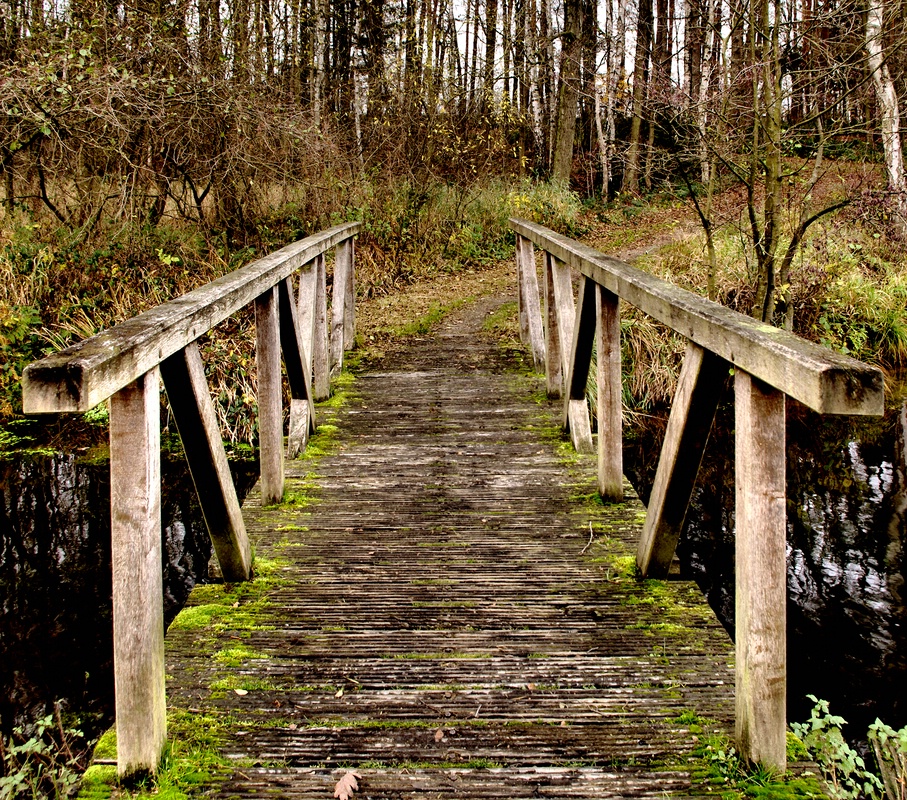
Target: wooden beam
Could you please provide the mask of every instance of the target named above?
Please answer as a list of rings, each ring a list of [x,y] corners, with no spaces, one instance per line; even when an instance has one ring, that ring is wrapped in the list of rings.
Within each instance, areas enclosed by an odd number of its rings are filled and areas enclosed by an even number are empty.
[[[517,286],[518,314],[520,334],[521,341],[524,345],[529,343],[529,328],[528,315],[525,298],[525,286],[524,275],[525,269],[523,264],[524,258],[523,242],[526,241],[525,238],[517,234],[515,248],[515,261],[517,273]]]
[[[342,371],[343,355],[346,349],[345,343],[346,321],[346,305],[351,301],[348,297],[351,272],[351,252],[348,245],[348,241],[338,245],[335,252],[331,310],[330,363],[331,375],[337,375]]]
[[[166,721],[160,491],[160,405],[158,372],[156,368],[113,395],[110,406],[111,527],[112,539],[114,665],[115,682],[118,772],[121,776],[157,770],[166,738]]]
[[[258,387],[258,416],[261,486],[261,498],[263,506],[282,502],[284,490],[283,425],[282,402],[282,380],[280,365],[280,342],[277,289],[273,286],[255,300],[256,336],[256,356]]]
[[[760,762],[781,772],[786,769],[786,576],[785,395],[738,369],[735,374],[735,412],[736,552],[735,558],[736,588],[735,622],[736,664],[736,739],[740,753],[748,762]]]
[[[251,576],[252,562],[250,546],[212,401],[205,376],[203,363],[197,345],[194,341],[181,351],[164,360],[159,368],[180,437],[203,515],[224,579],[233,582],[248,580]]]
[[[349,267],[347,274],[344,308],[344,332],[343,337],[345,351],[353,348],[355,343],[355,316],[356,294],[355,265],[356,241],[353,237],[346,241],[345,245],[348,249]],[[344,243],[337,246],[342,249]]]
[[[545,251],[544,255],[545,289],[544,299],[545,305],[545,357],[546,391],[548,397],[552,399],[561,398],[563,391],[563,360],[561,355],[560,340],[557,317],[557,304],[555,299],[554,284],[555,258],[549,253]]]
[[[597,322],[597,306],[596,283],[584,277],[581,281],[571,344],[567,364],[567,398],[574,400],[585,400],[589,373],[590,372]],[[565,403],[564,415],[565,421],[567,410]]]
[[[729,372],[729,365],[726,361],[693,343],[688,344],[672,406],[644,524],[637,551],[637,566],[642,576],[660,578],[667,576],[684,522],[708,438]]]
[[[516,254],[518,269],[518,294],[520,302],[521,337],[530,347],[535,368],[539,370],[543,369],[546,359],[545,355],[546,351],[542,320],[536,262],[532,242],[522,237],[518,237],[516,245]]]
[[[175,353],[297,270],[302,265],[358,232],[361,223],[346,223],[299,241],[247,265],[181,297],[156,307],[75,345],[27,366],[22,376],[24,412],[28,414],[86,411],[158,365],[162,360]]]
[[[308,405],[307,417],[310,429],[314,431],[315,411],[312,399],[311,370],[303,342],[303,336],[298,317],[298,310],[291,276],[278,284],[280,341],[292,400],[306,401]]]
[[[883,376],[881,370],[802,339],[784,330],[759,322],[678,287],[534,223],[511,218],[511,228],[615,294],[694,342],[820,413],[868,415],[881,415],[884,410]]]
[[[574,332],[575,312],[570,267],[554,258],[551,272],[553,285],[554,303],[556,309],[558,340],[561,357],[561,372],[569,374],[569,355],[572,351]],[[565,418],[566,426],[570,432],[573,445],[577,452],[591,453],[595,450],[592,439],[591,426],[586,400],[573,399],[568,396],[565,400],[566,410]]]
[[[315,268],[313,318],[313,340],[312,351],[313,373],[313,393],[315,401],[323,401],[330,397],[329,331],[327,320],[326,277],[324,256],[320,255],[315,260]]]
[[[596,285],[595,292],[597,299],[598,323],[596,331],[596,364],[598,443],[598,486],[601,497],[607,502],[623,502],[622,435],[622,387],[619,300],[616,295]]]

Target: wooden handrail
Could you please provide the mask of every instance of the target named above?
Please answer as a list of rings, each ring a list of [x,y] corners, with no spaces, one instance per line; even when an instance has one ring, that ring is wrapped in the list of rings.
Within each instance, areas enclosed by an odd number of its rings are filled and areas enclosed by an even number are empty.
[[[786,571],[785,401],[788,395],[822,414],[882,415],[885,406],[882,371],[721,306],[537,224],[513,218],[509,222],[517,235],[516,255],[523,340],[532,347],[535,364],[546,363],[548,395],[564,397],[564,422],[578,450],[589,450],[585,432],[588,421],[585,396],[595,336],[597,360],[599,490],[606,501],[622,499],[622,444],[619,299],[625,300],[687,338],[687,349],[672,406],[637,554],[637,568],[643,577],[665,577],[671,564],[709,434],[730,373],[734,374],[736,483],[736,738],[743,757],[784,770],[786,763]],[[537,268],[532,245],[544,250],[545,312],[538,311]],[[570,268],[581,274],[579,301],[574,311]],[[547,336],[533,334],[546,321]],[[570,353],[562,352],[572,333]]]
[[[33,414],[87,411],[196,339],[328,250],[357,234],[362,224],[354,222],[339,225],[291,244],[180,297],[151,309],[70,347],[27,366],[22,377],[24,414]]]
[[[618,296],[697,344],[818,412],[834,414],[881,415],[884,409],[883,378],[880,370],[800,338],[787,331],[765,324],[683,289],[532,222],[511,218],[510,223],[515,232]]]
[[[361,223],[346,223],[303,239],[207,284],[26,367],[22,378],[24,411],[28,414],[85,411],[110,397],[111,520],[113,587],[114,652],[118,769],[121,775],[157,769],[166,738],[160,500],[160,378],[164,384],[205,520],[225,581],[243,581],[252,577],[252,555],[196,340],[236,311],[253,302],[255,307],[262,503],[279,503],[284,493],[283,425],[281,359],[283,354],[291,396],[288,456],[298,455],[315,426],[314,401],[330,395],[330,372],[340,370],[344,353],[354,341],[354,240]],[[330,331],[328,323],[324,252],[336,247]],[[297,296],[292,275],[301,270]]]

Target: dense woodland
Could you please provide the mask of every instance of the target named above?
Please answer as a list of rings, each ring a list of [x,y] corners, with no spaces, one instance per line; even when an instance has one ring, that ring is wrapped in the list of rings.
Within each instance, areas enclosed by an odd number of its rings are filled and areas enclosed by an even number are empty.
[[[372,288],[404,279],[417,262],[454,256],[461,262],[504,255],[506,214],[514,211],[557,226],[563,204],[643,196],[670,186],[694,206],[708,250],[704,291],[720,300],[717,197],[736,187],[745,258],[752,261],[749,313],[792,327],[791,268],[811,224],[856,201],[896,238],[907,235],[907,191],[898,129],[907,76],[905,0],[638,0],[337,0],[0,0],[0,162],[2,166],[4,303],[0,307],[1,348],[22,360],[49,344],[62,344],[167,296],[265,249],[345,218],[364,219],[363,262]],[[6,364],[7,383],[19,368]]]

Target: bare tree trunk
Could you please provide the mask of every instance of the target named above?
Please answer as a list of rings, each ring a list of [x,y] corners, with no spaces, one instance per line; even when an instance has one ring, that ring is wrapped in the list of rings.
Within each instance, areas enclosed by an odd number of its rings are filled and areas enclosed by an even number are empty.
[[[899,236],[907,241],[907,181],[905,177],[904,161],[899,126],[899,105],[896,91],[888,66],[885,62],[882,46],[882,35],[884,11],[884,0],[869,0],[867,12],[866,35],[866,48],[868,55],[868,65],[873,78],[879,113],[889,190],[894,195],[895,209],[893,220]]]
[[[497,22],[498,0],[486,0],[486,40],[482,105],[483,109],[493,108],[495,75],[494,70],[497,45]]]
[[[565,21],[558,101],[557,122],[552,169],[552,178],[569,184],[571,173],[579,89],[581,43],[580,32],[580,20],[581,8],[578,0],[569,0],[565,7]]]
[[[624,183],[624,189],[634,193],[639,192],[640,145],[643,116],[648,84],[648,72],[651,49],[653,20],[651,0],[639,0],[633,83],[633,112]]]

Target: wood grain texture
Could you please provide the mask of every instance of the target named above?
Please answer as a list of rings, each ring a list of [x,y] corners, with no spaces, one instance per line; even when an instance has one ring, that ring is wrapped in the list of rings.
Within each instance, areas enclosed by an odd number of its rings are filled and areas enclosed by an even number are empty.
[[[637,553],[637,566],[643,577],[662,578],[667,577],[684,522],[706,445],[729,373],[729,363],[693,343],[688,343],[661,450],[644,526]]]
[[[111,527],[112,545],[114,657],[118,767],[120,776],[157,770],[166,736],[166,709],[164,675],[164,647],[160,496],[160,405],[158,372],[156,368],[135,382],[121,389],[110,400]]]
[[[739,750],[748,761],[763,763],[782,772],[786,767],[786,505],[785,395],[738,369],[735,375],[735,421],[736,543],[735,566],[736,594],[735,619],[736,662],[736,738]]]
[[[356,254],[356,240],[352,238],[337,246],[339,248],[348,247],[349,268],[347,275],[344,308],[344,332],[343,336],[344,350],[351,350],[355,344],[356,294],[356,280],[355,276]]]
[[[622,417],[622,389],[619,297],[596,284],[595,289],[598,323],[596,329],[596,375],[597,421],[598,487],[601,497],[607,502],[623,502]]]
[[[217,629],[173,626],[167,636],[170,707],[201,710],[223,721],[220,755],[238,766],[225,783],[199,789],[211,798],[330,798],[341,766],[361,772],[361,797],[374,799],[445,798],[698,798],[707,794],[690,772],[697,737],[678,718],[681,709],[693,709],[728,734],[733,729],[732,644],[694,583],[675,580],[658,587],[658,604],[642,603],[650,590],[630,576],[616,576],[602,556],[624,559],[634,551],[642,508],[629,488],[626,505],[603,506],[576,499],[595,491],[595,457],[564,463],[555,444],[561,403],[538,403],[542,377],[526,373],[481,332],[484,321],[499,305],[487,299],[462,307],[431,332],[358,377],[348,404],[322,412],[335,427],[332,450],[318,461],[287,464],[288,487],[314,498],[305,508],[262,509],[251,495],[244,508],[258,554],[279,561],[279,577],[258,602],[242,603],[242,620],[217,619]],[[248,655],[233,665],[212,660],[210,652],[237,647],[237,636]],[[608,535],[589,547],[589,519],[608,527]],[[214,682],[248,689],[244,696],[213,689]],[[211,602],[209,586],[190,598],[190,605]]]
[[[161,362],[160,371],[184,450],[203,515],[225,581],[247,581],[251,574],[251,551],[215,411],[210,395],[202,360],[195,342]]]
[[[330,354],[325,260],[323,255],[319,255],[315,260],[313,335],[312,353],[313,377],[313,393],[315,401],[322,401],[330,398]]]
[[[346,243],[338,245],[335,251],[331,305],[331,324],[330,343],[331,347],[330,362],[330,370],[332,375],[338,375],[342,369],[344,352],[348,349],[345,344],[347,304],[353,301],[349,296],[352,265],[351,260],[352,253]]]
[[[311,368],[303,341],[303,335],[298,316],[298,309],[291,276],[278,284],[280,342],[292,399],[307,402],[307,418],[310,429],[314,430],[316,417],[314,404],[312,400],[313,391],[311,383]]]
[[[545,285],[544,300],[545,312],[544,316],[546,345],[545,354],[546,393],[549,398],[553,399],[562,397],[564,380],[563,373],[563,362],[560,343],[560,333],[558,325],[558,311],[554,285],[555,279],[555,258],[549,253],[545,251],[543,255],[544,261]]]
[[[576,310],[574,304],[570,266],[554,258],[551,272],[557,328],[557,335],[561,360],[562,374],[569,376],[570,365],[569,360],[573,345]],[[579,400],[570,398],[565,387],[565,427],[569,430],[574,447],[577,452],[590,453],[594,451],[588,407],[585,399]]]
[[[540,370],[545,366],[545,340],[542,319],[535,253],[532,242],[520,236],[517,242],[517,255],[520,305],[521,313],[521,336],[525,325],[525,342],[529,344],[535,367]]]
[[[524,345],[529,343],[529,330],[528,313],[525,298],[526,293],[524,277],[525,268],[523,263],[525,257],[523,243],[525,238],[517,234],[515,246],[515,257],[517,284],[518,317],[520,334],[521,341]]]
[[[136,379],[237,311],[252,302],[265,291],[283,280],[308,261],[358,232],[361,223],[346,223],[299,241],[165,304],[160,305],[73,346],[27,366],[22,377],[24,412],[28,414],[86,411]]]
[[[881,370],[802,339],[786,331],[757,321],[671,284],[534,223],[511,218],[511,228],[625,300],[694,342],[820,413],[867,415],[882,415],[884,408],[883,376]]]
[[[267,290],[255,301],[258,420],[260,468],[263,504],[267,505],[282,502],[284,490],[282,387],[278,305],[278,294],[276,286]]]

